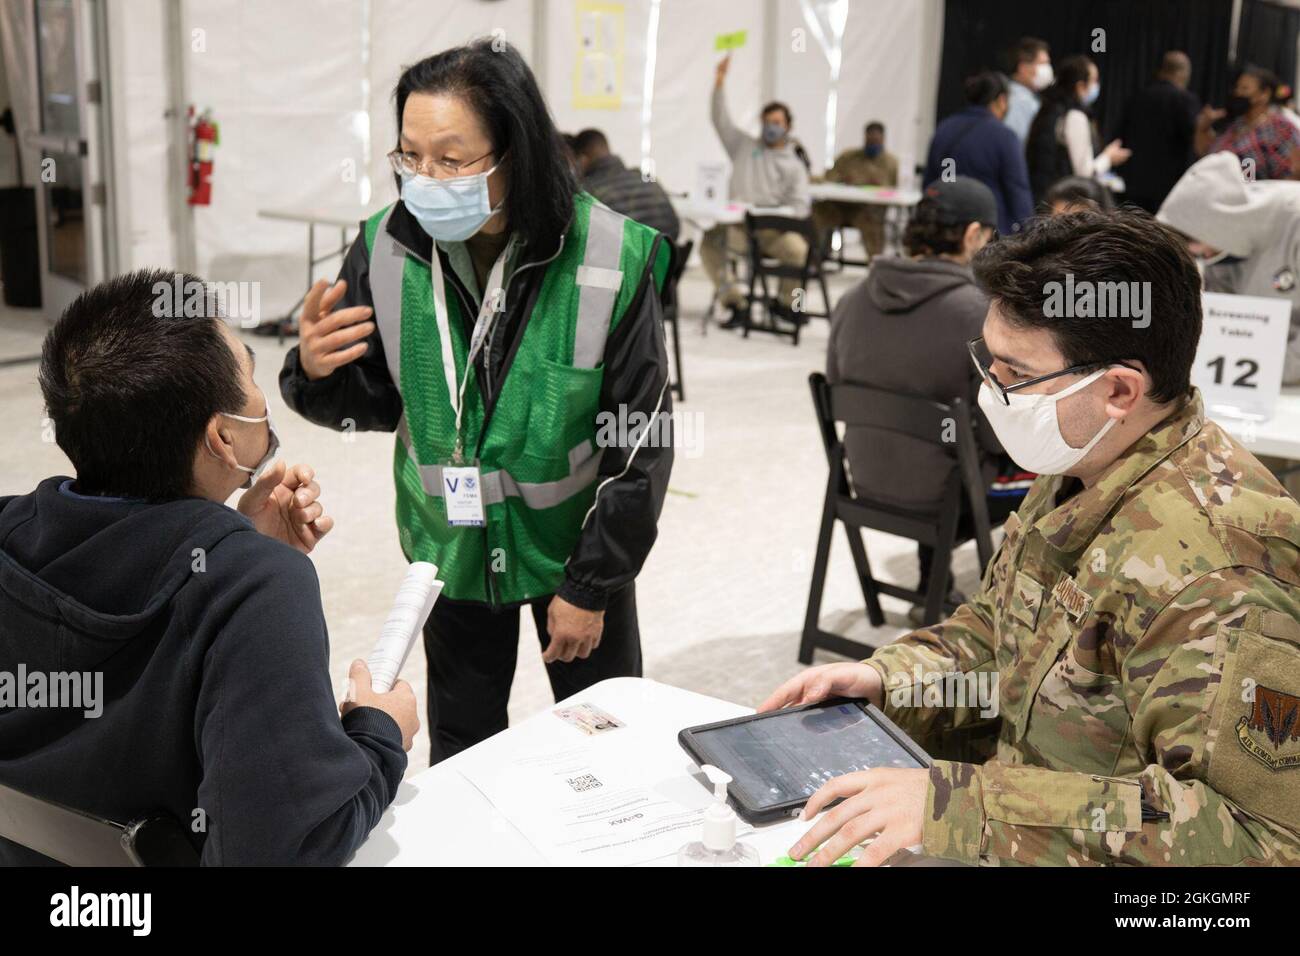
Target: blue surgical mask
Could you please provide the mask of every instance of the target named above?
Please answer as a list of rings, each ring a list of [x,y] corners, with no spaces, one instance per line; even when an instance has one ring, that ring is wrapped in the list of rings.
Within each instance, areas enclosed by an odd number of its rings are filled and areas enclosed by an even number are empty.
[[[1083,97],[1083,104],[1087,106],[1093,105],[1099,97],[1100,89],[1099,83],[1095,83],[1088,86]]]
[[[778,142],[786,135],[787,131],[783,125],[769,123],[762,126],[762,137],[764,142],[770,146]]]
[[[442,180],[417,174],[402,173],[401,199],[408,210],[432,239],[446,241],[463,241],[474,235],[490,217],[500,211],[500,205],[495,210],[490,206],[488,176],[500,167],[499,163],[485,172]]]
[[[867,144],[864,148],[865,155],[869,158],[874,158],[880,155],[883,149],[882,145],[876,144]]]

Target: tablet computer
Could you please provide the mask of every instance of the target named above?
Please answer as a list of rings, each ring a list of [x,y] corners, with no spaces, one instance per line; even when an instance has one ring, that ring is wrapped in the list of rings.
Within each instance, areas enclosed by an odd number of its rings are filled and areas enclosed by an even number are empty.
[[[797,814],[810,796],[830,779],[846,773],[878,767],[927,768],[931,758],[877,708],[866,701],[838,699],[687,728],[679,732],[679,743],[699,765],[713,764],[734,778],[727,795],[740,816],[750,823],[762,823]]]

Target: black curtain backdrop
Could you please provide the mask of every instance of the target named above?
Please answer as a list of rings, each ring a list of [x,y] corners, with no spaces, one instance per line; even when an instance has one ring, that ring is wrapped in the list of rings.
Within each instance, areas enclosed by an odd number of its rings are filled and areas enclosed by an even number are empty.
[[[1300,9],[1281,6],[1261,0],[1244,0],[1239,28],[1237,59],[1239,67],[1251,64],[1267,68],[1276,73],[1284,83],[1293,88],[1296,84],[1297,54],[1297,38],[1300,34]]]
[[[1204,103],[1224,104],[1231,81],[1229,41],[1233,0],[946,0],[938,115],[939,120],[964,106],[963,79],[984,69],[1006,70],[1005,51],[1021,36],[1035,36],[1048,42],[1054,64],[1070,54],[1085,53],[1099,65],[1101,92],[1094,111],[1107,143],[1122,120],[1123,107],[1133,93],[1151,81],[1165,50],[1178,49],[1187,53],[1193,63],[1189,89]],[[1105,29],[1106,53],[1092,53],[1094,29]],[[1256,0],[1245,0],[1249,5],[1268,7]]]

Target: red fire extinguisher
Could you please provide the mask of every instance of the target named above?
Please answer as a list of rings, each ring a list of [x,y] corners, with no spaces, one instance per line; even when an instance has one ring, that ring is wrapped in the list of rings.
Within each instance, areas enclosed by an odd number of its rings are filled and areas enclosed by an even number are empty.
[[[188,203],[192,205],[211,205],[211,178],[214,161],[214,149],[219,143],[219,126],[212,120],[211,111],[207,110],[195,117],[194,107],[190,106],[188,115],[190,120],[190,169]]]

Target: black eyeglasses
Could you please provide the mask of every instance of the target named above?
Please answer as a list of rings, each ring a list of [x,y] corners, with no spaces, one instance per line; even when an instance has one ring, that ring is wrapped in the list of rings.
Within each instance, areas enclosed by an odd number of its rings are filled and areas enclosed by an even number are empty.
[[[991,369],[992,357],[982,337],[968,341],[968,349],[971,359],[984,381],[1001,404],[1009,406],[1009,394],[1058,377],[1119,365],[1137,371],[1132,365],[1122,361],[1098,362],[1075,365],[1058,371],[1005,386],[998,381]]]

